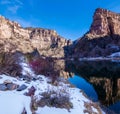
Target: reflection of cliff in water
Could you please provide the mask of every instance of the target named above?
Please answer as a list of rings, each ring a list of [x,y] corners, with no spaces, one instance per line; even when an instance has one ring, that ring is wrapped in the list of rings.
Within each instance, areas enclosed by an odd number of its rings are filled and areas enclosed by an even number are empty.
[[[82,77],[88,81],[88,82],[92,84],[94,88],[98,95],[98,98],[101,103],[105,105],[109,105],[115,103],[115,102],[120,100],[120,63],[113,62],[107,61],[74,61],[76,62],[71,61],[67,61],[66,64],[66,70],[71,72],[71,71],[75,73],[77,75]]]
[[[65,62],[66,64],[65,60],[54,60],[54,70],[53,71],[57,70],[56,71],[58,72],[58,76],[65,77],[63,78],[68,78],[74,75],[74,73],[68,70],[66,70],[66,66]]]

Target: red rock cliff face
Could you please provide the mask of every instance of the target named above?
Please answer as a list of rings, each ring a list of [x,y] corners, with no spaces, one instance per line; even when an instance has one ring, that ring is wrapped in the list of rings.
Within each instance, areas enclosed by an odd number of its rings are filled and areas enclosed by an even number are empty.
[[[10,21],[2,16],[0,16],[0,52],[2,51],[6,52],[10,51],[14,52],[15,51],[20,51],[24,53],[31,52],[35,49],[37,49],[41,55],[43,55],[49,57],[64,57],[65,55],[64,51],[64,47],[70,45],[71,43],[71,41],[64,38],[60,36],[56,33],[56,31],[48,29],[36,28],[22,28],[18,23]]]
[[[90,38],[102,37],[107,36],[113,34],[120,35],[120,14],[117,14],[105,9],[97,8],[99,9],[96,9],[93,19],[93,22],[90,28],[90,32],[89,30],[88,34],[85,34]]]
[[[74,56],[79,57],[92,57],[107,56],[115,52],[116,52],[120,51],[120,14],[117,14],[112,12],[105,9],[98,8],[95,12],[93,18],[93,23],[91,25],[90,29],[83,37],[79,39],[75,45],[73,51],[74,49]]]

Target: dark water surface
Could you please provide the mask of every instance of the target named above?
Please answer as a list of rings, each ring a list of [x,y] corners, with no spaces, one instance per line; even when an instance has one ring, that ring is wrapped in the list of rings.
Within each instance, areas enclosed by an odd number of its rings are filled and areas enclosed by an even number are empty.
[[[97,93],[95,91],[92,85],[88,83],[85,79],[79,76],[75,76],[77,75],[73,76],[75,77],[69,78],[69,82],[70,82],[78,88],[84,91],[89,97],[90,98],[94,101],[98,101]]]
[[[69,79],[70,82],[77,87],[83,90],[88,96],[89,97],[94,101],[98,101],[104,106],[108,108],[117,114],[120,114],[120,62],[104,61],[66,61],[66,71],[75,73],[74,74],[74,76],[70,78]]]

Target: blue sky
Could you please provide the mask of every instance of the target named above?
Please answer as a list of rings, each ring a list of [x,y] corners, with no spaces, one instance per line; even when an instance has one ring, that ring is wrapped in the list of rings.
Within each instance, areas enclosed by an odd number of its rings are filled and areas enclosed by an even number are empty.
[[[10,19],[18,22],[24,27],[28,27],[28,26],[45,28],[54,29],[62,36],[68,39],[70,39],[74,40],[80,37],[89,30],[89,28],[92,22],[92,17],[94,13],[95,9],[99,7],[104,8],[111,10],[115,12],[119,12],[120,14],[120,1],[118,0],[0,0],[0,14]]]

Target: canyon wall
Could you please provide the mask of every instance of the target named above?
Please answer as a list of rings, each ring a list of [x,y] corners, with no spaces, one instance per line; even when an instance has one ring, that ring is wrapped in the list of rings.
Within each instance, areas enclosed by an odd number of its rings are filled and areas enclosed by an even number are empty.
[[[95,57],[104,56],[108,56],[113,53],[115,52],[119,52],[120,50],[120,14],[115,13],[105,9],[99,8],[95,11],[93,18],[93,21],[89,30],[83,37],[77,40],[74,46],[73,53],[74,53],[73,56],[78,57]]]
[[[57,34],[58,33],[54,30],[39,28],[34,28],[28,27],[30,28],[24,28],[22,27],[16,22],[11,21],[2,16],[0,16],[0,52],[4,51],[5,52],[12,52],[19,51],[25,53],[29,53],[37,49],[40,54],[47,57],[55,57],[60,58],[65,56],[65,52],[64,47],[65,47],[69,46],[72,42],[71,41],[64,38]]]

